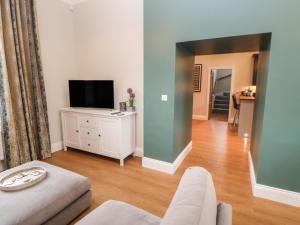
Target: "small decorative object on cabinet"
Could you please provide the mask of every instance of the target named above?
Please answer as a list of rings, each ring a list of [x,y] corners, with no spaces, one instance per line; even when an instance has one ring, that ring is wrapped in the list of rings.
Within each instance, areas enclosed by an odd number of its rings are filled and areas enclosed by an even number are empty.
[[[121,114],[115,114],[111,111],[107,110],[62,108],[61,110],[63,133],[64,150],[66,151],[68,146],[77,149],[121,160],[119,165],[124,166],[124,159],[135,152],[135,112],[125,112]]]
[[[120,111],[122,112],[126,112],[127,109],[126,102],[121,102],[119,103],[120,107]]]
[[[129,89],[128,87],[127,92],[129,95],[128,105],[128,109],[126,109],[130,112],[134,112],[135,110],[134,101],[135,97],[135,93],[133,93],[133,91],[130,87]]]

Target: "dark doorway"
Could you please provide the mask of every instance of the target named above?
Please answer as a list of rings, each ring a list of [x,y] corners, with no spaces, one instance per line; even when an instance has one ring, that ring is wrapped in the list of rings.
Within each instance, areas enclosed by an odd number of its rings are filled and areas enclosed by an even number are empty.
[[[210,72],[210,86],[209,93],[210,95],[209,100],[210,98],[209,105],[209,119],[226,122],[228,121],[230,103],[231,89],[232,73],[232,69],[225,69],[219,68],[221,69],[212,69]]]

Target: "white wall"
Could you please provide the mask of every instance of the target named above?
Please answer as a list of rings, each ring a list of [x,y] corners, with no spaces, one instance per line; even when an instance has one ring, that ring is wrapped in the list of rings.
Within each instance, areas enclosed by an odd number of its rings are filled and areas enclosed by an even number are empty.
[[[76,47],[76,60],[78,79],[105,79],[114,80],[115,86],[115,107],[119,109],[119,101],[128,101],[128,96],[126,92],[127,88],[132,87],[136,95],[137,119],[137,146],[142,149],[143,147],[143,1],[137,0],[91,0],[75,5],[74,10],[75,39]]]
[[[202,85],[201,92],[195,92],[193,99],[193,117],[203,119],[207,118],[208,100],[208,85],[210,69],[233,69],[232,81],[233,80],[231,88],[233,93],[240,91],[245,87],[251,85],[252,81],[253,65],[253,60],[252,56],[255,52],[249,52],[245,53],[222,54],[212,55],[203,55],[195,57],[195,64],[202,64]],[[230,120],[232,120],[234,113],[232,102],[231,101],[229,115]]]
[[[37,0],[36,3],[41,50],[41,54],[45,81],[47,102],[50,128],[51,143],[59,148],[59,143],[62,139],[61,132],[61,127],[59,109],[69,105],[68,92],[68,80],[76,78],[75,53],[73,15],[69,8],[69,6],[60,0]]]
[[[70,79],[113,79],[115,82],[115,107],[118,108],[119,102],[128,100],[126,91],[128,87],[133,88],[136,94],[137,120],[137,146],[141,151],[143,147],[143,37],[143,1],[137,0],[112,0],[108,1],[102,0],[37,0],[37,11],[39,26],[42,59],[46,89],[48,108],[51,141],[53,145],[59,148],[62,139],[59,112],[59,108],[69,106],[68,86],[67,81]],[[68,3],[72,3],[72,8]]]

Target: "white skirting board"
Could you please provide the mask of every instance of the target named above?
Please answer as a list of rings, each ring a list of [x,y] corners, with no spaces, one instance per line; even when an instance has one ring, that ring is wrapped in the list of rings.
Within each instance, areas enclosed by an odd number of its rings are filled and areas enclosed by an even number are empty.
[[[143,167],[156,170],[170,174],[174,174],[182,162],[191,150],[192,148],[192,142],[190,142],[178,156],[174,162],[172,163],[162,161],[149,158],[145,157],[143,157],[142,164]]]
[[[208,117],[205,115],[193,115],[192,118],[194,120],[208,120]]]
[[[135,150],[134,156],[139,157],[143,157],[144,156],[144,152],[143,148],[137,147],[136,148],[136,152]]]
[[[274,201],[293,206],[300,207],[300,193],[295,192],[282,189],[269,186],[260,184],[257,183],[251,154],[249,150],[248,154],[250,171],[250,174],[252,189],[253,196],[262,198]]]
[[[63,150],[63,144],[61,140],[60,142],[52,143],[51,146],[51,152],[54,153],[58,151]]]

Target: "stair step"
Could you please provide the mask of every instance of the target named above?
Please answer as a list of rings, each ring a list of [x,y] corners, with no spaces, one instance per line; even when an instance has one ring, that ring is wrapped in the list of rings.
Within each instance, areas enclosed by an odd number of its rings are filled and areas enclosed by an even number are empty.
[[[227,113],[230,111],[227,109],[213,108],[213,112],[223,113]]]
[[[229,104],[221,104],[215,103],[214,106],[214,108],[227,109],[229,109]]]
[[[229,99],[227,100],[219,100],[215,99],[214,104],[229,104]]]
[[[229,100],[230,96],[224,96],[216,95],[215,98],[217,100]]]
[[[230,96],[230,92],[222,92],[224,93],[219,93],[215,96],[213,104],[213,112],[220,113],[228,113],[229,111]]]

